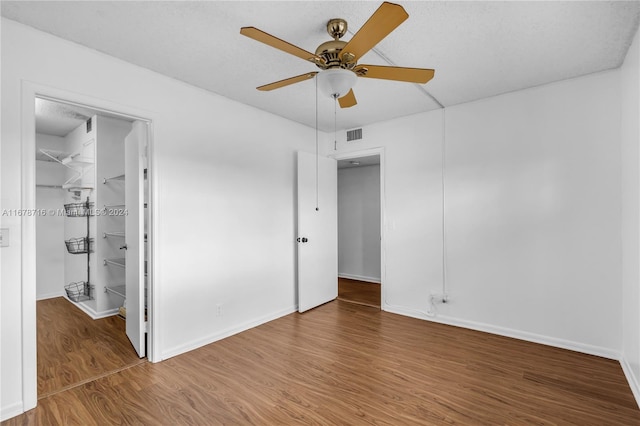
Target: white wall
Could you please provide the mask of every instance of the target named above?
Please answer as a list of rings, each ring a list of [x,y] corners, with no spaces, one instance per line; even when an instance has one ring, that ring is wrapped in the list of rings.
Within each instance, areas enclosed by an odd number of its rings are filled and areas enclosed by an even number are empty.
[[[620,285],[621,245],[620,224],[620,121],[619,73],[615,71],[566,81],[451,108],[447,112],[446,215],[448,277],[452,303],[442,309],[442,314],[474,324],[484,324],[554,341],[559,345],[617,358],[621,345]]]
[[[38,300],[62,296],[64,292],[64,258],[65,254],[64,235],[64,216],[60,214],[63,207],[65,190],[58,188],[38,187],[36,191],[36,208],[40,211],[48,213],[44,215],[37,215],[36,222],[37,243],[36,248],[37,265],[36,280],[36,296]],[[46,185],[62,185],[65,180],[63,166],[55,162],[38,161],[36,165],[36,183]],[[50,135],[36,134],[36,144],[38,148],[58,150],[64,150],[64,138]]]
[[[436,320],[616,358],[621,348],[620,279],[620,115],[619,72],[613,71],[512,93],[446,109],[446,256],[447,290],[451,303],[437,306]],[[362,143],[340,143],[339,152],[385,146],[386,204],[386,271],[383,309],[429,319],[428,293],[442,290],[442,207],[441,178],[442,110],[366,126]]]
[[[639,204],[640,182],[639,166],[640,156],[639,146],[640,138],[640,46],[639,35],[637,33],[621,69],[621,92],[622,108],[621,112],[622,170],[622,327],[623,334],[622,355],[622,364],[637,401],[640,401],[640,270],[639,231],[640,211]]]
[[[341,277],[380,283],[381,260],[380,253],[380,166],[375,164],[370,166],[345,168],[338,170],[338,272]]]
[[[369,148],[384,147],[384,154],[381,158],[386,180],[382,182],[385,192],[385,229],[384,234],[385,274],[382,278],[383,286],[383,309],[423,317],[430,291],[440,287],[442,280],[442,195],[441,164],[442,118],[440,110],[432,113],[419,114],[369,126],[363,129],[363,140],[347,142],[338,142],[338,153],[361,151]]]
[[[21,127],[21,87],[31,84],[63,91],[78,98],[92,98],[113,108],[137,111],[141,117],[153,119],[153,157],[151,177],[156,193],[154,208],[158,231],[155,236],[155,282],[158,338],[156,360],[169,357],[295,310],[296,304],[294,259],[295,253],[295,150],[314,151],[315,132],[311,129],[171,79],[2,18],[2,117],[1,160],[2,208],[21,208],[21,142],[24,138]],[[21,242],[22,221],[16,217],[2,217],[2,227],[10,228],[12,245],[2,249],[1,316],[1,368],[2,420],[35,405],[35,331],[26,334],[26,353],[22,354],[22,293],[34,295],[33,302],[26,298],[27,319],[35,325],[35,289],[21,288]],[[216,316],[216,304],[222,304],[223,315]],[[21,376],[24,357],[25,379]]]

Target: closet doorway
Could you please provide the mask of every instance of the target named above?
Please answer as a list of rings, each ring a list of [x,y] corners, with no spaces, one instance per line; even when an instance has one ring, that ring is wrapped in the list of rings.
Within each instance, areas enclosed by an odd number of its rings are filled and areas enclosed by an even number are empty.
[[[151,252],[146,246],[151,239],[150,191],[147,154],[149,141],[148,121],[127,115],[50,98],[37,96],[35,100],[35,154],[32,158],[35,172],[35,274],[38,398],[143,362],[147,354],[147,333],[151,308],[147,295],[152,285],[147,273]]]
[[[352,153],[348,155],[337,157],[338,189],[337,193],[338,201],[338,299],[382,309],[383,304],[382,277],[383,267],[382,232],[383,204],[381,152],[372,152]]]

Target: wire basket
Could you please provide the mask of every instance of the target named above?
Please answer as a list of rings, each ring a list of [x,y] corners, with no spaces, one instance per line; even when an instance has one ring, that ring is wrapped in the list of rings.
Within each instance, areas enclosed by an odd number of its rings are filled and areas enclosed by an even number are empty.
[[[72,254],[79,254],[90,253],[92,248],[93,239],[84,237],[79,238],[73,238],[65,241],[66,247],[68,252]]]
[[[64,205],[66,217],[85,217],[91,215],[91,210],[94,204],[90,202],[84,202],[82,203],[72,203]]]
[[[67,295],[69,299],[75,302],[78,302],[92,299],[91,294],[91,287],[89,283],[84,281],[74,282],[65,285],[65,290]]]

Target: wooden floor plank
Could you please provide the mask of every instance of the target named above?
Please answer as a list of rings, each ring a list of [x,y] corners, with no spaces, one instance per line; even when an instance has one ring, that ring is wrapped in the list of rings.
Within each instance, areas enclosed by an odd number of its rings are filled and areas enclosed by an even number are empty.
[[[619,364],[615,361],[523,341],[391,314],[378,309],[337,300],[302,314],[295,313],[201,348],[156,364],[144,363],[40,400],[37,409],[3,423],[7,425],[118,424],[191,425],[243,424],[270,425],[276,424],[475,425],[563,425],[640,425],[640,413]]]
[[[141,362],[127,338],[125,331],[125,322],[120,318],[115,316],[94,320],[89,317],[71,302],[64,298],[60,297],[38,301],[36,305],[37,313],[37,344],[38,397],[41,398],[59,391]]]
[[[380,308],[381,304],[381,285],[379,284],[338,277],[338,299],[349,302]]]

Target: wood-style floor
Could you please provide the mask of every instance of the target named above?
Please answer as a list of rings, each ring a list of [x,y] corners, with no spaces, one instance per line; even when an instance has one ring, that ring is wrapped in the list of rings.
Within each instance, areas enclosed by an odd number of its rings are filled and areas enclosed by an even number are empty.
[[[618,362],[541,345],[391,314],[378,309],[337,300],[302,314],[295,313],[160,363],[144,363],[40,400],[36,409],[8,421],[5,425],[101,425],[122,424],[161,425],[281,425],[304,424],[331,425],[383,424],[390,425],[520,425],[525,424],[640,425],[640,413]]]
[[[144,361],[139,359],[125,333],[125,320],[115,316],[94,321],[67,299],[60,297],[40,301],[36,303],[37,315],[37,349],[38,397],[42,398],[53,393],[84,383]]]
[[[352,303],[356,303],[368,306],[380,308],[381,304],[381,285],[373,283],[366,282],[343,278],[338,278],[338,299]]]

